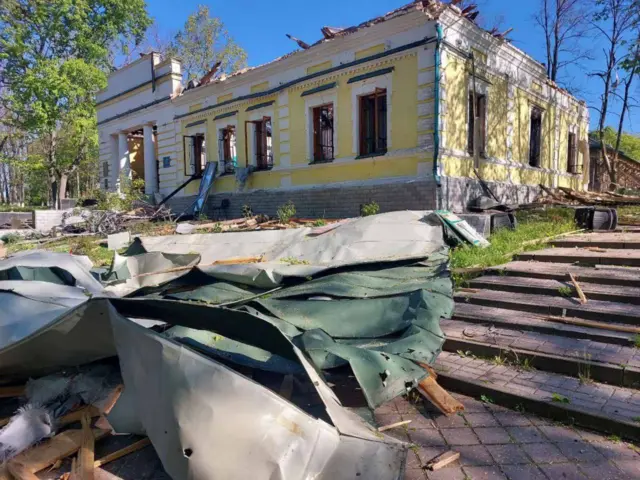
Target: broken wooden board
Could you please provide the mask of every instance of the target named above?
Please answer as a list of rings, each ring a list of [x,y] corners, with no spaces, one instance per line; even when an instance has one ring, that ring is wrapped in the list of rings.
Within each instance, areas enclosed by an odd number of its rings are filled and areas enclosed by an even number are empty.
[[[448,416],[464,410],[464,406],[438,384],[433,376],[429,376],[419,383],[417,390],[421,394],[443,413]]]
[[[13,460],[25,466],[30,473],[35,473],[48,467],[54,464],[59,460],[74,454],[81,448],[83,440],[83,431],[79,429],[75,429],[65,431],[16,456]],[[108,431],[97,429],[92,430],[95,441],[109,435]],[[5,467],[0,473],[0,480],[12,480]]]
[[[11,386],[6,386],[0,387],[0,398],[7,398],[20,397],[24,395],[25,389],[25,385],[13,385]]]
[[[620,232],[599,232],[580,235],[568,236],[551,242],[553,246],[570,248],[581,247],[598,247],[606,249],[640,249],[640,234],[636,233]]]
[[[425,468],[432,471],[436,471],[454,462],[460,458],[460,453],[452,450],[445,452],[437,456],[426,463]]]
[[[151,444],[150,438],[144,438],[128,446],[107,455],[99,459],[94,461],[94,468],[98,468],[106,464],[116,460],[129,454],[137,451],[142,449]]]
[[[387,425],[378,428],[378,432],[383,432],[392,429],[407,425],[411,423],[411,420],[404,420],[406,421],[402,421]]]
[[[95,439],[91,427],[91,417],[86,413],[82,418],[82,443],[78,454],[77,469],[76,471],[81,480],[94,480],[94,461],[95,457],[94,453],[95,443]]]
[[[566,248],[552,248],[518,254],[517,260],[534,260],[540,262],[571,263],[579,263],[583,265],[609,265],[640,266],[640,251],[636,250],[614,249],[601,249],[602,251],[591,251],[586,249]]]

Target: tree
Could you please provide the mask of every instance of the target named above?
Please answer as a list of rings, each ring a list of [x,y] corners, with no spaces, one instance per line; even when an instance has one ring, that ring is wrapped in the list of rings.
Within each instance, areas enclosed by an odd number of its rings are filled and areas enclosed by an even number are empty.
[[[53,204],[59,207],[59,200],[65,197],[68,177],[81,164],[97,141],[95,106],[95,93],[106,85],[106,74],[109,70],[110,48],[116,38],[141,40],[150,23],[143,0],[3,0],[0,4],[0,62],[2,69],[2,87],[5,91],[0,100],[13,126],[38,143],[40,157],[49,177]]]
[[[540,11],[534,16],[535,21],[542,30],[544,35],[546,52],[546,61],[547,75],[552,81],[557,82],[560,72],[566,67],[588,57],[580,42],[584,36],[591,16],[589,12],[588,3],[583,0],[540,0]]]
[[[619,151],[624,153],[628,156],[640,162],[640,136],[631,133],[623,132],[618,136],[618,129],[609,126],[604,129],[604,137],[606,142],[610,145],[615,145],[619,141]]]
[[[610,179],[609,189],[614,191],[617,187],[617,160],[625,115],[628,109],[631,87],[636,75],[638,66],[638,34],[637,30],[640,11],[640,6],[636,0],[596,0],[597,10],[594,17],[594,26],[599,33],[605,44],[604,50],[605,64],[604,69],[593,74],[601,79],[603,84],[600,109],[599,107],[598,137],[601,144],[601,155]],[[619,85],[618,76],[618,69],[626,73],[624,94],[621,98],[622,106],[614,152],[610,154],[605,136],[605,128],[610,107],[611,97],[616,95],[615,91]],[[630,41],[635,41],[635,45],[629,50]]]
[[[208,72],[217,62],[221,62],[218,72],[230,73],[246,67],[247,55],[243,48],[237,45],[230,36],[219,18],[210,16],[209,6],[199,5],[197,11],[189,16],[182,30],[176,34],[169,50],[168,54],[179,57],[182,61],[182,68],[187,80],[200,78]]]

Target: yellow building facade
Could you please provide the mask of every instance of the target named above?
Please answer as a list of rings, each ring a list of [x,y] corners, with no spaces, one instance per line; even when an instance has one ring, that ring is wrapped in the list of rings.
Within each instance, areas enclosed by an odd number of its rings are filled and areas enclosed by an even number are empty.
[[[292,200],[300,216],[335,217],[358,215],[362,204],[374,201],[384,210],[445,208],[463,212],[476,197],[483,194],[480,179],[506,203],[532,202],[541,185],[582,188],[585,182],[588,117],[586,106],[546,79],[544,67],[506,41],[483,30],[464,17],[456,7],[435,2],[416,2],[349,30],[323,29],[325,38],[310,47],[265,64],[184,89],[175,80],[180,68],[176,60],[151,59],[153,72],[150,87],[155,96],[132,102],[131,89],[117,74],[97,104],[104,188],[118,188],[118,178],[130,171],[130,152],[122,152],[121,138],[146,127],[144,141],[156,143],[144,160],[146,190],[159,198],[171,195],[176,209],[188,204],[199,189],[199,176],[209,161],[217,163],[217,174],[211,193],[211,206],[216,207],[226,198],[233,217],[247,204],[255,212],[273,214],[279,205]]]

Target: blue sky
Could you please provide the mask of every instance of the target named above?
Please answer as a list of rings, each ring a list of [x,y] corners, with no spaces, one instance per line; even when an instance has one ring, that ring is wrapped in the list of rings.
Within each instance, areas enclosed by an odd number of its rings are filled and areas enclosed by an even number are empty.
[[[320,28],[325,25],[341,27],[350,26],[390,11],[408,2],[408,0],[323,0],[319,2],[306,2],[298,0],[245,0],[241,2],[202,0],[148,0],[149,12],[156,20],[163,34],[167,35],[181,28],[189,14],[196,10],[198,4],[208,4],[212,14],[220,17],[235,40],[247,51],[250,65],[262,64],[295,49],[297,45],[285,37],[286,33],[311,43],[321,38]],[[485,26],[499,25],[502,30],[513,27],[513,32],[509,36],[515,45],[540,61],[544,61],[544,46],[542,34],[536,27],[533,17],[539,0],[477,0]],[[592,105],[599,106],[600,83],[598,79],[588,76],[589,71],[597,68],[597,60],[582,62],[581,66],[572,67],[568,72],[574,86],[579,89],[579,96]],[[640,132],[640,117],[632,111],[625,127],[629,132]],[[600,60],[602,54],[595,38],[588,38],[585,43]],[[591,126],[596,126],[597,113],[591,110]],[[618,118],[615,113],[608,119],[610,124],[617,124]]]

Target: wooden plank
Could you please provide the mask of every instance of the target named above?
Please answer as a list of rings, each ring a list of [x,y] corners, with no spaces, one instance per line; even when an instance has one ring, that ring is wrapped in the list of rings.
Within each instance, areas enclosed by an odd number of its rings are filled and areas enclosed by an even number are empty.
[[[582,304],[586,304],[588,301],[582,289],[573,274],[569,273],[569,276],[572,283],[579,297]]]
[[[422,395],[441,411],[448,416],[464,410],[464,406],[438,384],[433,376],[429,376],[419,383],[417,390]]]
[[[24,465],[31,473],[35,473],[48,467],[54,464],[59,460],[69,457],[78,451],[82,445],[83,431],[79,429],[74,429],[65,431],[18,455],[13,460]],[[97,441],[110,433],[104,430],[92,429],[93,435]],[[11,480],[7,471],[0,473],[0,480]]]
[[[594,265],[598,264],[604,265],[640,266],[640,251],[636,250],[614,249],[598,249],[603,251],[592,251],[588,249],[564,248],[553,248],[518,254],[517,260],[534,260],[540,262],[575,263]]]
[[[21,463],[12,460],[7,463],[7,469],[10,475],[16,480],[38,480],[38,477],[29,470],[26,466]]]
[[[425,468],[431,471],[437,471],[454,462],[460,458],[460,453],[450,450],[435,457],[426,463]]]
[[[378,432],[382,432],[395,428],[410,424],[412,420],[405,420],[407,421],[402,421],[398,422],[378,428]]]
[[[550,316],[545,318],[546,320],[554,322],[600,329],[635,334],[640,334],[640,327],[635,327],[619,325],[614,325],[607,323],[582,319],[571,317],[566,317]]]
[[[99,459],[94,462],[94,468],[98,468],[106,464],[116,460],[131,453],[133,453],[151,444],[150,438],[144,438],[132,444],[117,451],[107,455]]]
[[[11,386],[6,386],[0,387],[0,398],[7,398],[20,397],[24,395],[25,385],[15,385]]]
[[[78,473],[81,480],[94,480],[94,466],[95,454],[94,456],[95,441],[93,433],[91,429],[91,417],[86,413],[82,418],[82,443],[78,455]]]

